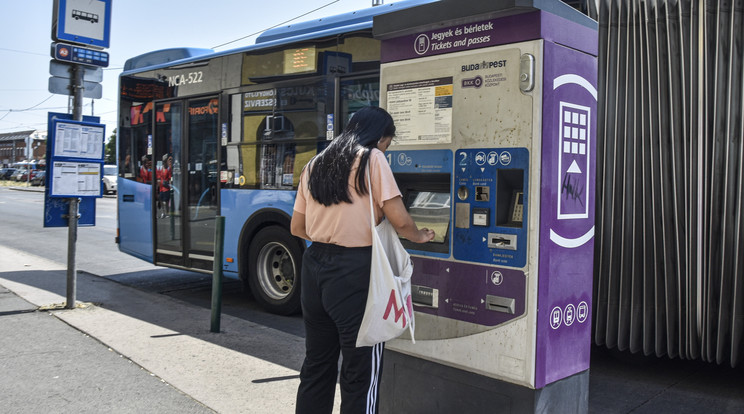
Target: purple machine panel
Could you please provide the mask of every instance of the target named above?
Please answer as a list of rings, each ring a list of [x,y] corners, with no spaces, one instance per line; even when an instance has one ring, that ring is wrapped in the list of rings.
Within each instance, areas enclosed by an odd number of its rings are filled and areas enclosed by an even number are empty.
[[[413,284],[439,290],[439,302],[437,308],[431,308],[416,306],[415,310],[424,313],[473,323],[485,326],[495,326],[521,316],[525,311],[526,276],[522,271],[498,267],[412,257],[414,272]],[[499,312],[489,308],[483,301],[488,295],[515,299],[512,312]]]
[[[386,40],[381,51],[381,59],[382,63],[444,54],[532,40],[543,39],[568,46],[596,56],[598,48],[596,31],[578,24],[572,23],[546,12],[534,11],[526,13],[478,22],[436,29]]]
[[[536,360],[536,388],[588,369],[590,361],[594,231],[596,124],[597,95],[596,88],[597,64],[594,56],[545,41],[544,59],[542,167],[539,241],[540,239]]]

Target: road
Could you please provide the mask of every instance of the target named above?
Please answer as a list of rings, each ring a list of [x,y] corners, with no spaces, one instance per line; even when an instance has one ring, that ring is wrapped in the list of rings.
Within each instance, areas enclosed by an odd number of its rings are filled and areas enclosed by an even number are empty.
[[[168,295],[207,308],[211,308],[211,275],[159,267],[120,252],[115,242],[116,226],[116,197],[108,196],[96,200],[96,225],[88,227],[79,227],[76,248],[76,263],[78,272],[85,272],[110,279],[136,288]],[[68,228],[43,228],[44,196],[43,192],[14,190],[7,187],[0,187],[0,245],[29,252],[67,266]],[[269,314],[262,310],[244,289],[240,281],[226,279],[223,286],[223,313],[264,325],[295,335],[304,337],[304,329],[300,316],[284,317]]]

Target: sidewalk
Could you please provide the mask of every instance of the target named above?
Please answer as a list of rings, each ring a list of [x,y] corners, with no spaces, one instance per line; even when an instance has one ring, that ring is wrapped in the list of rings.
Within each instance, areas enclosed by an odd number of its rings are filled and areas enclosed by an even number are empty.
[[[220,333],[210,333],[210,311],[165,296],[140,291],[103,278],[79,272],[77,282],[78,309],[60,309],[66,298],[66,268],[42,258],[0,246],[0,341],[0,397],[3,412],[19,413],[34,412],[209,413],[294,413],[294,402],[304,345],[302,338],[223,314]]]

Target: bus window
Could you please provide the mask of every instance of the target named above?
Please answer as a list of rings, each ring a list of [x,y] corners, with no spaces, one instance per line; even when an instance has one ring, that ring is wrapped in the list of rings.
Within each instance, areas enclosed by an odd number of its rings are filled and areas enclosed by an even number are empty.
[[[341,81],[340,89],[340,103],[342,120],[340,119],[342,125],[346,125],[353,114],[360,109],[366,106],[379,106],[380,91],[379,88],[379,78],[376,76]]]
[[[294,183],[295,144],[270,144],[262,146],[261,165],[261,188],[268,189],[281,189],[279,188],[291,189]]]
[[[120,138],[121,142],[119,144],[120,148],[119,153],[122,158],[119,163],[120,167],[120,174],[123,178],[145,183],[151,183],[152,176],[146,172],[152,168],[152,159],[151,154],[148,154],[148,147],[151,147],[152,134],[151,127],[153,108],[152,103],[131,105],[129,112],[128,123],[130,125],[121,128]]]
[[[239,165],[227,167],[238,171],[234,181],[242,188],[281,189],[290,190],[296,188],[302,169],[326,142],[326,108],[332,105],[333,99],[329,97],[327,80],[317,78],[311,83],[288,82],[273,88],[265,88],[243,93],[241,101],[233,96],[232,105],[242,105],[242,138],[237,152]]]

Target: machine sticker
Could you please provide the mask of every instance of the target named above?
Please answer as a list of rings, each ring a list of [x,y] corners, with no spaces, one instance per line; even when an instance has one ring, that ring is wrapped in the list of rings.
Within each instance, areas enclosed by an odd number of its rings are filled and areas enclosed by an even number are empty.
[[[395,121],[397,141],[400,144],[427,144],[450,143],[452,135],[453,77],[414,81],[387,85],[387,109]]]
[[[412,158],[408,156],[403,152],[401,152],[397,157],[397,161],[398,165],[404,166],[411,165],[412,161]]]
[[[511,158],[512,160],[511,154],[507,151],[505,151],[500,154],[500,162],[502,165],[507,166],[511,163]]]
[[[430,52],[446,53],[454,51],[473,48],[491,44],[493,35],[495,28],[495,20],[477,23],[471,23],[443,29],[439,29],[425,34],[421,34],[416,37],[413,43],[413,48],[416,54],[421,56],[426,55]]]
[[[581,325],[587,321],[589,314],[589,308],[586,301],[582,301],[577,305],[570,303],[563,307],[559,306],[555,306],[551,311],[549,318],[549,322],[552,329],[555,330],[563,326],[568,327],[572,326],[576,322]]]
[[[589,132],[590,108],[565,102],[560,102],[560,124],[558,137],[560,137],[558,166],[559,170],[559,196],[557,201],[558,211],[558,220],[588,218],[589,202],[588,195],[589,181]]]
[[[581,301],[583,302],[580,302],[577,308],[577,319],[579,323],[583,323],[585,322],[587,318],[589,313],[588,305],[585,301]]]
[[[557,306],[552,309],[550,316],[550,324],[552,329],[557,329],[561,326],[563,314],[562,313],[562,309],[558,306]]]
[[[575,310],[575,306],[572,304],[568,304],[565,309],[563,321],[566,326],[571,326],[575,320],[576,311]]]
[[[326,139],[331,141],[334,137],[334,115],[332,114],[327,114]]]
[[[503,274],[499,271],[494,271],[491,275],[491,280],[494,285],[499,286],[503,281]]]
[[[483,166],[486,162],[486,156],[485,152],[481,151],[477,153],[475,157],[475,161],[478,166]]]

